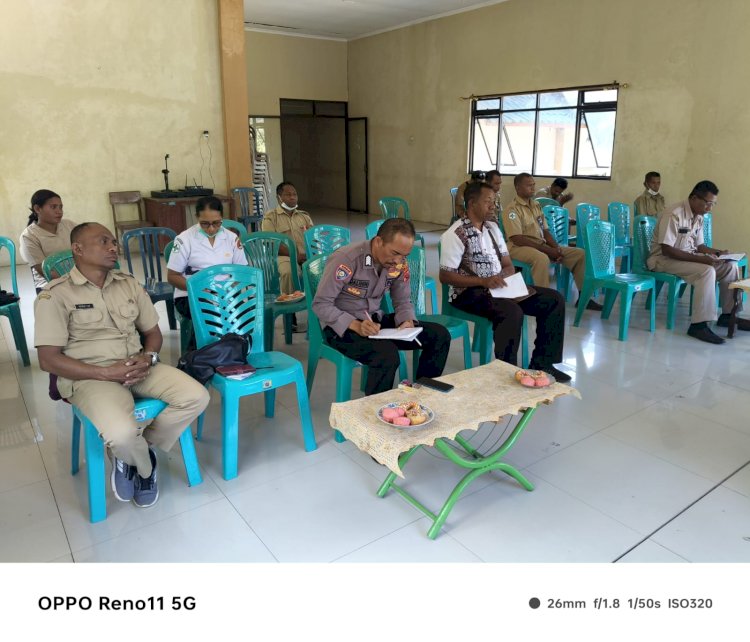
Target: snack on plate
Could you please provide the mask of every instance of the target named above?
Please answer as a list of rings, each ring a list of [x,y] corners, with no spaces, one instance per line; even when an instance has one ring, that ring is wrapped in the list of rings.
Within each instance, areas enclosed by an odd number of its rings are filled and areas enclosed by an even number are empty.
[[[423,424],[428,420],[429,414],[417,402],[411,401],[399,404],[393,407],[389,407],[382,409],[381,414],[382,419],[389,423],[400,426],[414,426]]]
[[[520,369],[515,374],[515,379],[524,386],[531,387],[544,387],[550,385],[551,381],[548,374],[540,370],[524,370]]]
[[[281,302],[286,302],[298,299],[304,296],[304,292],[297,290],[292,293],[286,294],[282,294],[278,297],[277,297],[276,301]]]

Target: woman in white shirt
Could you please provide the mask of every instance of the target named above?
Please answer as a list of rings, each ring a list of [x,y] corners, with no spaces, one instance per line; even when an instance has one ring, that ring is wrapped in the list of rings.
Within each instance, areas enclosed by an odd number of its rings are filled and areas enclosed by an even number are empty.
[[[70,232],[77,224],[73,221],[63,218],[63,206],[60,196],[51,190],[42,189],[35,192],[31,198],[31,204],[27,227],[21,234],[19,248],[21,256],[31,267],[33,281],[38,294],[47,282],[42,271],[42,263],[46,257],[58,252],[71,249]]]
[[[231,231],[223,227],[223,206],[221,201],[212,195],[199,199],[196,205],[197,223],[178,235],[175,240],[167,266],[167,281],[175,287],[174,299],[175,307],[184,317],[191,318],[186,289],[188,277],[204,268],[224,264],[234,264],[247,265],[247,259],[237,236]]]

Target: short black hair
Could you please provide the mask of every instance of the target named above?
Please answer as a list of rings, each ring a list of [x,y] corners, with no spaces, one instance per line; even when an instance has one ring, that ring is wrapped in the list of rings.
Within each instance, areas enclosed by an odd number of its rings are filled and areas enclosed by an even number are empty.
[[[296,189],[296,187],[290,182],[286,181],[278,184],[276,188],[276,192],[277,196],[280,196],[286,186],[290,186]]]
[[[385,220],[378,230],[377,235],[385,243],[391,242],[398,233],[415,239],[416,232],[414,227],[410,220],[399,218],[391,218]]]
[[[519,184],[525,179],[531,177],[531,174],[525,172],[521,172],[523,173],[520,173],[514,177],[514,187],[518,187]]]
[[[468,209],[469,203],[476,200],[480,197],[482,190],[486,189],[491,190],[493,189],[486,183],[482,182],[472,183],[468,185],[464,193],[464,204],[466,209]]]
[[[491,170],[485,174],[485,181],[489,183],[495,176],[501,176],[501,173],[497,170]]]
[[[215,196],[203,196],[196,203],[196,217],[201,212],[207,210],[216,211],[223,215],[223,205],[220,199]]]
[[[568,188],[568,183],[567,179],[560,177],[553,179],[552,186],[557,186],[564,190]]]
[[[696,195],[702,197],[709,193],[718,196],[719,190],[716,184],[709,180],[702,180],[695,185],[691,192],[689,196],[693,196]]]
[[[650,179],[655,178],[661,178],[660,173],[655,171],[650,171],[645,174],[645,177],[644,182],[648,182]]]
[[[476,170],[471,172],[470,177],[470,181],[473,182],[482,181],[486,180],[486,173],[482,170]]]
[[[90,222],[85,222],[75,226],[70,233],[70,241],[71,245],[77,241],[87,227],[96,223]]]

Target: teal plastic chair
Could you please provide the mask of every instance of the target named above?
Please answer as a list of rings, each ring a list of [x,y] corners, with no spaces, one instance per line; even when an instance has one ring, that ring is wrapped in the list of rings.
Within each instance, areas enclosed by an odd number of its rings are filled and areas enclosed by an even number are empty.
[[[379,205],[384,219],[393,218],[403,218],[409,220],[410,216],[409,206],[407,201],[398,197],[384,197],[379,200]]]
[[[42,271],[45,278],[48,282],[53,280],[68,273],[75,265],[72,253],[72,250],[65,250],[52,254],[46,257],[42,263]]]
[[[466,312],[455,307],[450,303],[449,286],[442,282],[442,314],[474,323],[474,338],[472,344],[472,351],[479,353],[479,364],[484,365],[491,362],[494,357],[494,335],[491,321],[483,317]],[[521,338],[521,367],[526,368],[529,364],[528,335],[528,326],[526,314],[523,318]],[[438,247],[438,254],[440,257],[441,246],[439,242]]]
[[[546,197],[538,197],[535,199],[543,209],[548,206],[557,207],[560,205],[558,201],[554,199]]]
[[[249,235],[247,228],[244,224],[239,221],[224,218],[222,221],[222,227],[232,230],[236,230],[239,234],[240,242],[244,242],[244,241]]]
[[[432,276],[425,275],[425,288],[430,293],[431,309],[432,314],[438,314],[437,303],[437,289],[435,280]],[[380,228],[386,219],[379,219],[369,223],[365,229],[366,240],[370,240],[376,236]],[[424,248],[424,239],[420,234],[416,234],[415,241],[419,241],[423,250]]]
[[[247,234],[248,229],[254,231],[258,231],[263,219],[263,215],[261,211],[261,193],[259,189],[250,187],[239,187],[231,189],[232,195],[238,199],[240,207],[240,211],[237,218],[245,228],[244,230]]]
[[[626,341],[633,297],[638,292],[650,290],[655,291],[655,277],[638,274],[615,274],[615,229],[613,224],[599,220],[591,220],[583,230],[582,236],[585,240],[586,252],[586,273],[577,309],[574,325],[578,327],[587,303],[598,288],[606,289],[604,307],[601,315],[602,319],[608,319],[618,294],[621,295],[619,335],[619,341]],[[655,296],[650,298],[650,331],[655,332]]]
[[[543,207],[543,212],[551,235],[560,246],[568,246],[569,232],[569,213],[566,208],[556,205],[548,205]],[[555,263],[554,266],[558,290],[567,302],[570,289],[571,274],[569,269],[561,264]]]
[[[185,354],[187,352],[190,341],[193,336],[193,325],[191,319],[183,316],[175,306],[175,312],[180,328],[180,350],[181,354]],[[173,247],[173,242],[171,241],[165,246],[164,253],[165,263],[168,263]]]
[[[8,318],[10,323],[16,347],[20,354],[24,366],[29,366],[30,362],[23,324],[20,309],[19,302],[15,301],[4,305],[0,305],[0,316],[4,316]],[[16,272],[16,253],[14,241],[6,237],[0,237],[0,254],[3,247],[8,250],[10,257],[10,269],[11,285],[13,294],[18,297],[19,295]]]
[[[655,280],[655,288],[653,292],[649,292],[646,307],[650,307],[652,298],[657,298],[663,286],[667,284],[667,318],[666,325],[667,329],[674,329],[676,310],[680,288],[686,283],[683,279],[675,275],[663,272],[656,272],[648,269],[647,262],[656,227],[657,221],[655,217],[647,216],[636,216],[634,220],[633,255],[633,274],[652,276]]]
[[[73,405],[71,464],[71,475],[76,475],[79,470],[79,457],[81,428],[83,426],[88,483],[89,516],[92,523],[96,523],[106,519],[106,490],[104,445],[98,430],[79,408]],[[202,479],[196,453],[192,434],[188,425],[179,439],[188,485],[195,486],[202,483]],[[164,401],[148,398],[135,400],[134,415],[139,423],[153,420],[168,406]]]
[[[615,257],[621,257],[619,272],[626,273],[631,270],[631,261],[633,249],[633,244],[631,232],[631,213],[630,206],[621,202],[612,202],[608,204],[607,216],[608,221],[614,225],[615,229]]]
[[[336,369],[336,394],[335,399],[337,403],[351,400],[351,389],[354,369],[364,367],[361,379],[361,386],[363,390],[366,377],[366,368],[360,363],[347,357],[327,344],[319,320],[312,307],[313,301],[330,255],[324,254],[310,259],[302,265],[303,279],[305,290],[308,295],[307,300],[309,340],[309,350],[307,366],[307,388],[308,394],[312,394],[316,371],[320,358],[325,359],[333,363]],[[335,429],[334,436],[336,441],[340,443],[346,440],[339,431]]]
[[[222,399],[222,459],[224,480],[231,480],[238,475],[238,425],[239,401],[241,397],[262,392],[265,398],[265,416],[273,419],[275,408],[275,389],[288,384],[296,385],[303,441],[306,452],[317,449],[311,415],[308,395],[301,363],[282,352],[264,351],[264,275],[259,268],[237,265],[218,265],[201,270],[187,281],[189,301],[198,349],[231,332],[249,336],[252,341],[248,362],[259,369],[256,374],[242,380],[233,380],[216,373],[209,382],[220,394]],[[198,440],[202,437],[204,413],[198,419]]]
[[[329,254],[351,242],[351,234],[348,228],[332,225],[315,225],[305,231],[304,235],[306,256],[308,260],[317,256],[325,254]]]
[[[703,215],[703,224],[704,242],[706,246],[713,247],[712,232],[712,216],[711,212],[708,212]],[[742,279],[747,278],[748,258],[746,254],[741,260],[736,263],[740,271],[740,275]]]
[[[126,231],[122,237],[122,245],[129,272],[133,275],[130,247],[130,240],[137,240],[141,259],[142,268],[145,280],[144,287],[153,304],[163,300],[166,306],[169,325],[169,328],[173,330],[177,328],[174,305],[174,287],[165,280],[162,268],[160,245],[163,236],[172,241],[176,238],[176,234],[172,229],[164,227],[146,227]]]
[[[582,231],[586,229],[588,222],[592,220],[601,220],[601,215],[599,207],[589,203],[579,203],[576,207],[576,220],[577,232],[576,242],[578,247],[585,249],[585,236]]]
[[[456,210],[456,204],[455,202],[459,187],[454,187],[450,188],[451,204],[451,208],[452,214],[450,222],[451,226],[458,218]]]
[[[281,294],[280,275],[278,265],[279,248],[283,245],[287,248],[289,258],[292,267],[291,272],[294,290],[300,290],[296,245],[291,238],[283,234],[272,232],[256,232],[249,235],[242,244],[250,266],[258,268],[263,272],[265,316],[265,349],[269,351],[273,349],[275,319],[282,315],[286,345],[292,345],[292,315],[306,308],[306,302],[304,298],[297,301],[285,303],[276,303],[275,299]]]

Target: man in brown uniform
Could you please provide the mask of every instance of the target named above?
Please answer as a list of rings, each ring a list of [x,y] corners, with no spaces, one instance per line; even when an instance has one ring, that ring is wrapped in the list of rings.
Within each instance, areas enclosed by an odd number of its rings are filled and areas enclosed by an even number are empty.
[[[664,210],[666,205],[664,196],[660,192],[661,178],[659,172],[651,171],[645,175],[644,186],[646,188],[643,193],[636,198],[634,203],[637,215],[642,215],[657,216]]]
[[[722,314],[718,319],[717,325],[727,328],[733,304],[732,294],[728,287],[730,283],[739,280],[739,270],[736,262],[718,259],[726,250],[713,249],[705,245],[703,231],[703,215],[715,206],[719,190],[713,182],[705,180],[696,184],[686,201],[669,206],[660,214],[650,254],[647,263],[649,269],[677,275],[694,287],[693,309],[687,334],[702,341],[717,344],[724,343],[724,339],[716,334],[708,327],[708,323],[717,319],[715,285],[719,283]],[[738,318],[738,329],[750,331],[750,320]]]
[[[340,248],[329,257],[313,303],[313,310],[320,320],[327,343],[346,356],[368,366],[365,394],[369,395],[391,390],[399,363],[399,350],[422,350],[415,378],[441,376],[448,355],[451,339],[447,328],[435,323],[418,323],[410,298],[409,270],[406,260],[414,244],[415,231],[411,222],[404,219],[388,219],[381,225],[376,238]],[[383,339],[374,340],[367,338],[377,334],[381,328],[409,328],[421,325],[422,331],[417,338],[419,342]],[[381,313],[381,300],[390,291],[395,314]]]
[[[585,272],[585,253],[583,249],[559,246],[550,233],[540,205],[534,200],[535,184],[534,178],[529,173],[520,173],[514,179],[516,196],[503,213],[502,218],[505,236],[511,258],[531,264],[533,283],[541,287],[549,287],[549,273],[550,263],[560,263],[571,271],[580,294],[582,288]],[[601,305],[592,300],[587,303],[587,309],[602,310]]]
[[[156,479],[156,458],[149,444],[170,450],[187,426],[205,409],[209,401],[208,391],[192,378],[172,367],[159,363],[158,353],[162,345],[158,314],[145,291],[132,275],[113,270],[117,257],[117,241],[105,227],[96,223],[82,223],[71,231],[71,247],[76,264],[70,273],[46,285],[35,301],[35,340],[41,370],[55,374],[60,395],[79,408],[98,429],[113,458],[112,485],[115,496],[122,501],[132,500],[140,507],[151,506],[158,498]],[[157,398],[169,404],[147,428],[140,430],[134,417],[134,398]],[[142,348],[139,330],[144,340]]]

